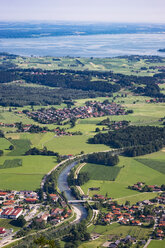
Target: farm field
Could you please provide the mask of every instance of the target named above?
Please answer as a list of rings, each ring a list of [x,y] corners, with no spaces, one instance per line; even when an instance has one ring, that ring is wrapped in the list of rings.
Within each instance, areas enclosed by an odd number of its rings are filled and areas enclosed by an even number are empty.
[[[17,167],[22,166],[22,160],[20,159],[14,159],[12,160],[5,160],[3,164],[3,165],[0,166],[0,169],[4,169]]]
[[[101,151],[111,149],[107,146],[98,144],[92,145],[87,143],[89,137],[85,135],[78,135],[74,136],[70,136],[58,137],[53,137],[49,140],[44,142],[44,146],[46,146],[48,150],[52,150],[60,153],[61,154],[78,154],[82,151],[84,151],[86,153],[94,152],[97,151]]]
[[[113,181],[115,180],[117,176],[120,171],[121,167],[115,166],[108,166],[97,164],[88,163],[79,171],[82,172],[88,172],[91,180],[98,180]]]
[[[134,236],[138,239],[143,239],[147,238],[149,234],[150,234],[152,229],[145,229],[140,227],[134,226],[121,226],[121,225],[117,223],[113,223],[115,224],[104,226],[99,226],[101,225],[95,226],[93,225],[88,228],[89,233],[97,233],[101,235],[98,239],[84,243],[78,247],[81,248],[91,248],[98,247],[102,246],[105,242],[113,237],[125,237],[128,235]]]
[[[11,144],[8,140],[4,138],[0,138],[0,149],[3,150],[8,149]]]
[[[18,157],[13,157],[18,159],[22,159],[22,166],[13,168],[1,169],[0,172],[0,189],[7,189],[14,190],[12,189],[19,190],[34,190],[38,188],[39,188],[42,177],[57,164],[56,159],[55,157],[41,156],[20,156]],[[7,161],[8,157],[6,156],[2,156],[4,157],[0,157],[0,164],[3,164],[6,159]]]
[[[151,66],[160,66],[163,64],[161,63],[148,63],[147,59],[134,60],[130,60],[127,58],[103,58],[105,59],[99,58],[72,58],[66,57],[54,58],[50,57],[38,58],[26,58],[18,57],[12,62],[15,62],[19,67],[24,68],[38,68],[50,70],[60,69],[64,69],[85,70],[85,69],[92,70],[99,70],[103,71],[110,70],[116,73],[121,73],[129,75],[150,76],[154,75],[153,74],[158,72],[158,69],[151,69]],[[146,68],[145,70],[141,70],[141,66]]]
[[[148,248],[164,248],[165,246],[165,239],[161,241],[159,240],[152,240],[149,245]]]
[[[121,169],[115,181],[95,180],[91,180],[82,186],[81,186],[85,194],[87,193],[88,189],[88,188],[95,187],[100,187],[100,191],[94,191],[90,192],[90,195],[97,194],[97,193],[105,195],[107,193],[108,193],[108,197],[112,197],[112,198],[120,200],[120,202],[125,202],[126,198],[129,197],[130,202],[134,202],[138,201],[142,198],[147,197],[152,198],[154,197],[153,193],[146,195],[137,191],[135,191],[128,189],[128,185],[132,185],[139,181],[142,181],[149,185],[155,184],[160,185],[164,183],[164,174],[161,173],[137,161],[133,158],[131,158],[120,156],[120,161],[118,165]],[[156,157],[163,153],[161,152],[157,152],[159,153],[154,153],[150,155]],[[131,197],[132,195],[132,199],[131,201]]]
[[[26,139],[15,139],[17,140],[13,140],[9,141],[13,144],[14,148],[14,150],[8,153],[8,156],[20,156],[26,154],[24,153],[30,149],[30,145],[31,145],[30,141]]]
[[[164,174],[165,174],[165,153],[164,151],[157,153],[160,155],[154,156],[154,154],[147,155],[140,157],[139,156],[136,160],[143,164],[147,166]]]

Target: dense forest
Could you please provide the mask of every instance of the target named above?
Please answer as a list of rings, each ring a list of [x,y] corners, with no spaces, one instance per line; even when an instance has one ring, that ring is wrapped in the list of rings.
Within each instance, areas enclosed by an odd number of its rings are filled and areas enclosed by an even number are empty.
[[[1,83],[0,88],[0,105],[3,106],[7,106],[20,107],[28,105],[58,105],[67,100],[73,99],[88,98],[92,98],[101,96],[105,96],[105,94],[100,92],[88,91],[90,92],[80,90],[70,89],[54,88],[50,89],[43,87],[25,87],[17,85],[2,85]]]
[[[160,127],[148,126],[128,126],[126,128],[108,132],[109,133],[99,133],[94,136],[94,137],[89,139],[89,142],[95,144],[105,144],[115,148],[127,148],[125,152],[125,154],[131,156],[135,156],[149,153],[160,150],[165,143],[165,127],[161,128]]]
[[[116,155],[112,155],[112,153],[110,152],[98,152],[100,153],[95,153],[88,155],[87,162],[96,164],[100,164],[109,166],[113,166],[118,164],[119,160],[118,156]]]

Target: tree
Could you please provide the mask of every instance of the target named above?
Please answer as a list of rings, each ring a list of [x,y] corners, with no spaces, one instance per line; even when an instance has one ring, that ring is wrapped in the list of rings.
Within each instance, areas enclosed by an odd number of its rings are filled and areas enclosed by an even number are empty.
[[[126,206],[130,206],[130,201],[127,200],[125,203]]]
[[[13,150],[14,148],[13,144],[12,146],[11,144],[9,147],[9,150]]]
[[[18,217],[16,221],[15,219],[15,225],[19,227],[23,227],[26,223],[26,221],[23,215],[22,215]]]
[[[97,127],[95,130],[95,132],[100,132],[100,128]]]
[[[4,152],[2,151],[4,150],[0,150],[0,156],[2,156]]]

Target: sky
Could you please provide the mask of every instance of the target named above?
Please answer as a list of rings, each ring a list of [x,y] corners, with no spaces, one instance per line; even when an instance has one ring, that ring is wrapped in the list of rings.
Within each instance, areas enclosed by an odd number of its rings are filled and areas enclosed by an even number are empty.
[[[165,23],[165,0],[0,0],[0,20],[11,21],[28,21],[32,20],[39,21],[75,21],[96,22],[134,22],[161,23]]]

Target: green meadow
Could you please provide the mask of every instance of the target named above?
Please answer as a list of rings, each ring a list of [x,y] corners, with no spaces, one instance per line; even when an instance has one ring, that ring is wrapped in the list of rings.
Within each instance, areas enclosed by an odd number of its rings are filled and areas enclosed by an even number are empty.
[[[152,240],[148,246],[148,248],[164,248],[165,246],[165,239],[163,240]]]
[[[8,189],[13,190],[11,189],[20,190],[34,190],[40,186],[40,183],[44,175],[54,167],[57,163],[56,159],[55,157],[41,156],[19,156],[14,158],[21,159],[22,161],[22,166],[19,167],[2,169],[0,171],[0,189]],[[4,157],[0,157],[0,164],[2,164],[9,158],[6,156],[2,156]]]
[[[26,154],[24,153],[30,149],[30,145],[31,145],[30,141],[26,139],[17,139],[19,140],[15,139],[17,140],[10,140],[10,141],[13,145],[14,146],[14,150],[8,153],[8,156],[20,156]]]
[[[154,193],[149,194],[145,193],[146,194],[142,193],[128,189],[128,186],[137,183],[138,181],[142,181],[149,185],[155,184],[160,185],[164,183],[164,174],[143,164],[139,162],[134,158],[131,158],[120,156],[120,161],[118,165],[121,168],[119,173],[115,181],[97,180],[91,180],[82,186],[82,188],[85,194],[88,192],[88,188],[95,187],[100,187],[100,189],[99,194],[103,194],[104,195],[108,192],[108,196],[120,201],[121,202],[125,202],[128,196],[130,201],[130,202],[134,203],[135,202],[146,199],[145,198],[145,197],[149,198],[149,199],[154,197]],[[163,156],[164,152],[158,152],[150,155],[146,155],[149,157],[149,156],[156,157]],[[90,192],[90,196],[91,195],[98,193],[98,191],[94,191]]]
[[[142,156],[137,158],[136,160],[145,165],[155,170],[164,174],[165,174],[165,153],[164,151],[157,153],[160,155],[153,154]]]
[[[121,169],[121,167],[115,166],[107,166],[99,164],[97,164],[87,163],[81,170],[81,172],[88,172],[89,174],[90,180],[98,180],[113,181],[115,180],[117,176]]]

